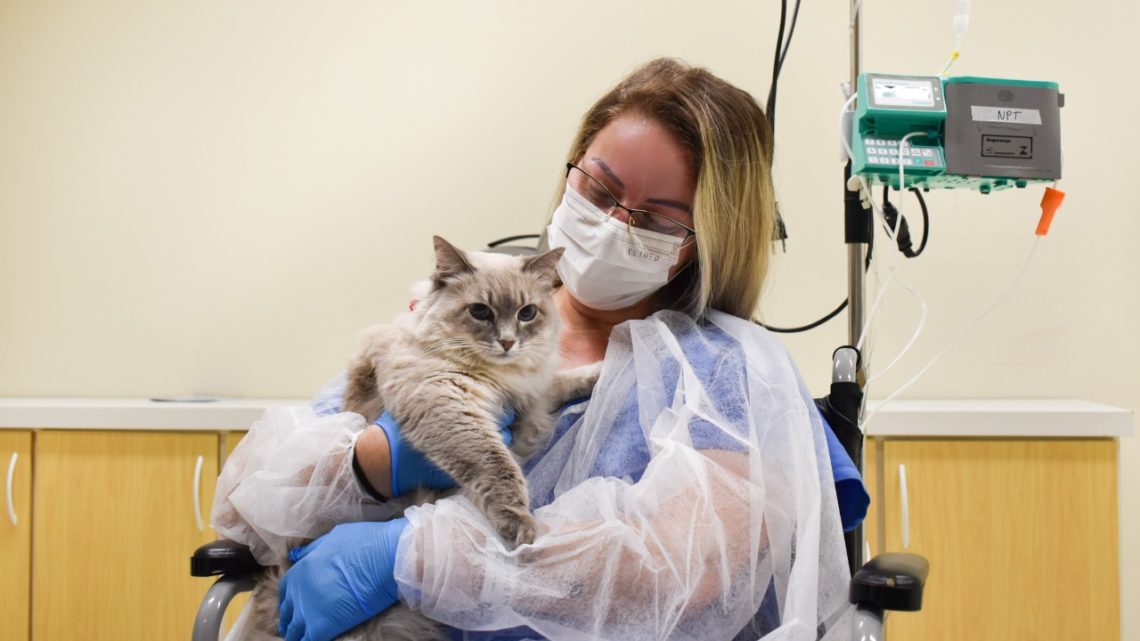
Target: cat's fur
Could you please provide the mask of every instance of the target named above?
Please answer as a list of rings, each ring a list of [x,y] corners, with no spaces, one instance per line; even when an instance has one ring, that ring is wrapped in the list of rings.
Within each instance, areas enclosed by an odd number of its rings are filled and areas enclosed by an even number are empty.
[[[559,315],[552,296],[561,248],[529,258],[479,253],[466,253],[435,236],[436,267],[429,294],[396,323],[371,327],[363,333],[360,349],[350,362],[344,410],[358,412],[371,423],[386,409],[399,421],[404,439],[457,481],[463,493],[479,508],[510,548],[534,541],[535,531],[525,479],[514,455],[524,459],[551,433],[554,410],[567,401],[587,395],[598,377],[599,364],[563,371],[558,370]],[[399,604],[339,638],[345,641],[385,641],[444,638],[435,622]],[[253,595],[247,639],[276,639],[278,582],[284,568],[272,568],[259,581]],[[504,444],[496,420],[510,406],[516,414],[510,451]],[[420,490],[391,500],[410,505],[432,501],[447,493]],[[531,304],[536,309],[532,321],[520,316],[519,312]],[[490,309],[490,319],[475,317]],[[473,304],[487,307],[473,313]]]

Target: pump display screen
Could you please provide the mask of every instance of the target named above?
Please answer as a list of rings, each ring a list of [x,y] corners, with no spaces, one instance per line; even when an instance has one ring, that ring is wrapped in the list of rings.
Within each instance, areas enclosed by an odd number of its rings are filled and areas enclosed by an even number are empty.
[[[878,106],[895,107],[927,108],[936,107],[936,96],[932,82],[928,79],[913,79],[874,77],[872,83],[873,102]]]

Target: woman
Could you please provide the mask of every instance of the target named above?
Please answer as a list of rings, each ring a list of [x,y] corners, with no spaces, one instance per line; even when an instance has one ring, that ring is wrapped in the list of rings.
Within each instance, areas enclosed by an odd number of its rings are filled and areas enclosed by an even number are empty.
[[[281,630],[288,639],[331,639],[400,600],[472,638],[753,639],[764,637],[816,639],[821,626],[840,633],[848,576],[824,428],[788,354],[774,338],[748,321],[757,304],[767,269],[774,218],[770,127],[751,96],[700,69],[662,58],[639,69],[599,100],[586,115],[568,156],[566,181],[547,231],[549,244],[567,248],[558,269],[564,286],[555,294],[563,325],[561,352],[565,368],[605,359],[593,397],[562,408],[553,440],[524,465],[540,532],[535,544],[508,552],[470,502],[453,498],[413,509],[395,522],[346,524],[290,555],[296,563],[281,583]],[[355,441],[354,464],[359,480],[382,499],[398,475],[402,486],[439,484],[439,472],[398,444],[399,434],[369,427]],[[335,386],[322,403],[337,404]]]

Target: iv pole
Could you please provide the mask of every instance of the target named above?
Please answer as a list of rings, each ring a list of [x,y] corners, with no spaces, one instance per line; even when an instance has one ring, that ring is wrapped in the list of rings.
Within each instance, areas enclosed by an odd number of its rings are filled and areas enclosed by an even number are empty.
[[[865,312],[865,275],[864,266],[867,248],[872,240],[873,228],[872,212],[864,208],[858,191],[848,190],[848,183],[851,177],[852,159],[848,158],[844,168],[844,185],[845,241],[848,253],[848,345],[857,345],[863,328]],[[850,92],[855,93],[861,66],[861,0],[850,0]],[[861,430],[861,426],[864,408],[862,387],[866,378],[866,363],[860,356],[856,362],[854,384],[847,383],[848,396],[857,406],[847,408],[848,419]],[[868,560],[864,558],[865,538],[863,526],[861,523],[856,529],[844,535],[852,574]],[[864,469],[863,436],[860,430],[858,438],[858,451],[854,461],[861,477]],[[833,396],[842,384],[836,384],[839,379],[833,379]],[[835,375],[839,374],[839,363],[837,359]]]
[[[844,179],[844,187],[847,220],[845,240],[848,246],[848,338],[851,345],[857,345],[864,320],[865,297],[864,264],[868,235],[872,232],[871,220],[866,211],[862,209],[857,193],[854,202],[858,210],[853,212],[851,200],[847,197],[853,192],[847,191],[847,182],[850,178],[850,159],[848,159]],[[851,0],[850,39],[850,91],[855,92],[861,65],[861,42],[860,37],[861,23],[860,0]],[[859,365],[859,381],[865,380],[865,366]]]

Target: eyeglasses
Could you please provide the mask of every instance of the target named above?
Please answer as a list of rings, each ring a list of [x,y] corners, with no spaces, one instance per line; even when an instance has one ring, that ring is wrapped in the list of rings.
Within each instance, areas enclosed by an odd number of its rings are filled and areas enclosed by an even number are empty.
[[[664,234],[687,240],[697,234],[694,229],[667,216],[658,213],[645,210],[628,208],[621,203],[604,184],[584,170],[569,161],[567,166],[567,181],[569,186],[606,214],[612,217],[619,208],[627,214],[627,225],[632,228],[636,228]]]

